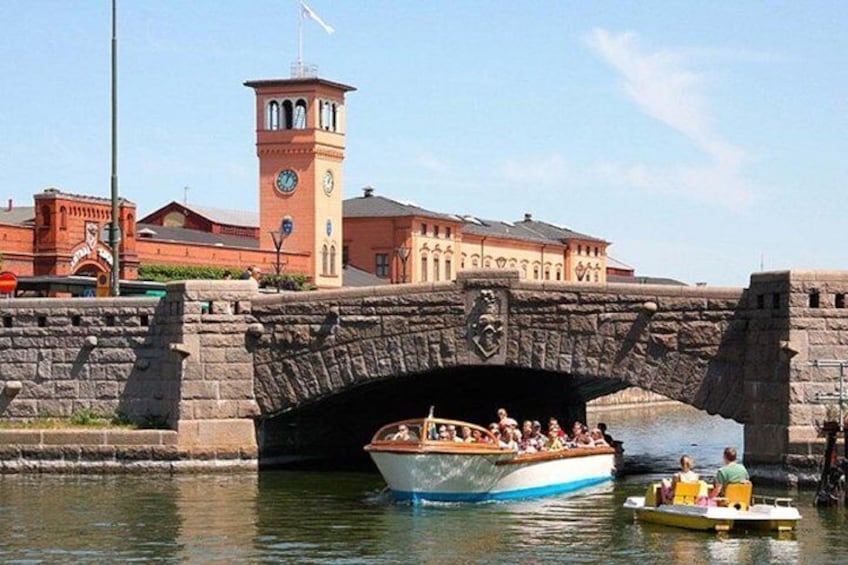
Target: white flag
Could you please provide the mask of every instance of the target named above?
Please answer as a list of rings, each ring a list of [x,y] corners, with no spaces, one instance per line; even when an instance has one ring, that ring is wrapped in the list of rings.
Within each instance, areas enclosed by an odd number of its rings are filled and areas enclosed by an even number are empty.
[[[334,28],[325,22],[307,5],[302,1],[300,2],[301,8],[301,17],[309,18],[315,22],[324,29],[324,31],[330,34],[334,33]]]

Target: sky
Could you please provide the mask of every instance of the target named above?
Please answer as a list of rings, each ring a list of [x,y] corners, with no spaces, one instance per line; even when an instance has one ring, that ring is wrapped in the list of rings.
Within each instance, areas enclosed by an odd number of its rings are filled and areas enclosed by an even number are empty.
[[[344,195],[353,198],[368,184],[380,195],[439,211],[502,220],[521,220],[525,214],[612,242],[609,255],[635,268],[637,275],[666,277],[713,286],[747,286],[751,273],[763,270],[848,268],[845,201],[848,162],[848,2],[525,1],[311,0],[308,5],[336,31],[330,35],[309,19],[303,26],[304,61],[318,65],[320,77],[356,86],[348,95]],[[118,174],[120,194],[138,205],[140,217],[173,200],[211,207],[256,211],[258,204],[253,92],[242,84],[253,79],[288,78],[297,54],[298,6],[295,0],[118,0]],[[32,195],[52,185],[68,192],[108,196],[110,189],[110,81],[111,1],[107,0],[1,0],[0,15],[0,202],[32,206]]]

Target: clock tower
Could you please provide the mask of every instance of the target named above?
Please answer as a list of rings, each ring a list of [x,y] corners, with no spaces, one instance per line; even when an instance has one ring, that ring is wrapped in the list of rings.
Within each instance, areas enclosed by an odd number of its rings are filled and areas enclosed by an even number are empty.
[[[260,249],[275,250],[271,231],[291,231],[284,239],[282,250],[284,255],[296,254],[305,256],[313,282],[320,288],[340,287],[342,283],[342,169],[345,145],[345,94],[356,88],[314,77],[249,81],[244,84],[254,89],[256,100],[256,144],[259,161],[259,193]]]

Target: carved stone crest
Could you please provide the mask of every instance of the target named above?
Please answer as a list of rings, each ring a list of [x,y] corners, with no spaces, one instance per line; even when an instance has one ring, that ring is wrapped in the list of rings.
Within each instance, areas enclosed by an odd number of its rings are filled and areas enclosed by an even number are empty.
[[[468,327],[470,338],[483,358],[487,359],[498,353],[501,347],[503,338],[503,322],[501,314],[502,301],[495,291],[485,289],[480,291],[474,302],[469,318],[469,323]]]

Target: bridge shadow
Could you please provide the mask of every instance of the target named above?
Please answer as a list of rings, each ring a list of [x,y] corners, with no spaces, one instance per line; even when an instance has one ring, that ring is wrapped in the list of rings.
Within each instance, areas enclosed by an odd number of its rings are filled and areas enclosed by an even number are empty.
[[[436,416],[473,422],[484,425],[496,420],[497,409],[504,406],[516,420],[539,420],[546,426],[549,417],[556,417],[562,425],[570,425],[576,418],[585,421],[585,401],[626,388],[626,383],[611,379],[584,379],[558,373],[499,366],[476,366],[445,369],[369,383],[286,413],[258,422],[257,429],[260,452],[260,463],[263,467],[350,468],[371,467],[363,448],[381,425],[403,419],[425,416],[433,405]]]

